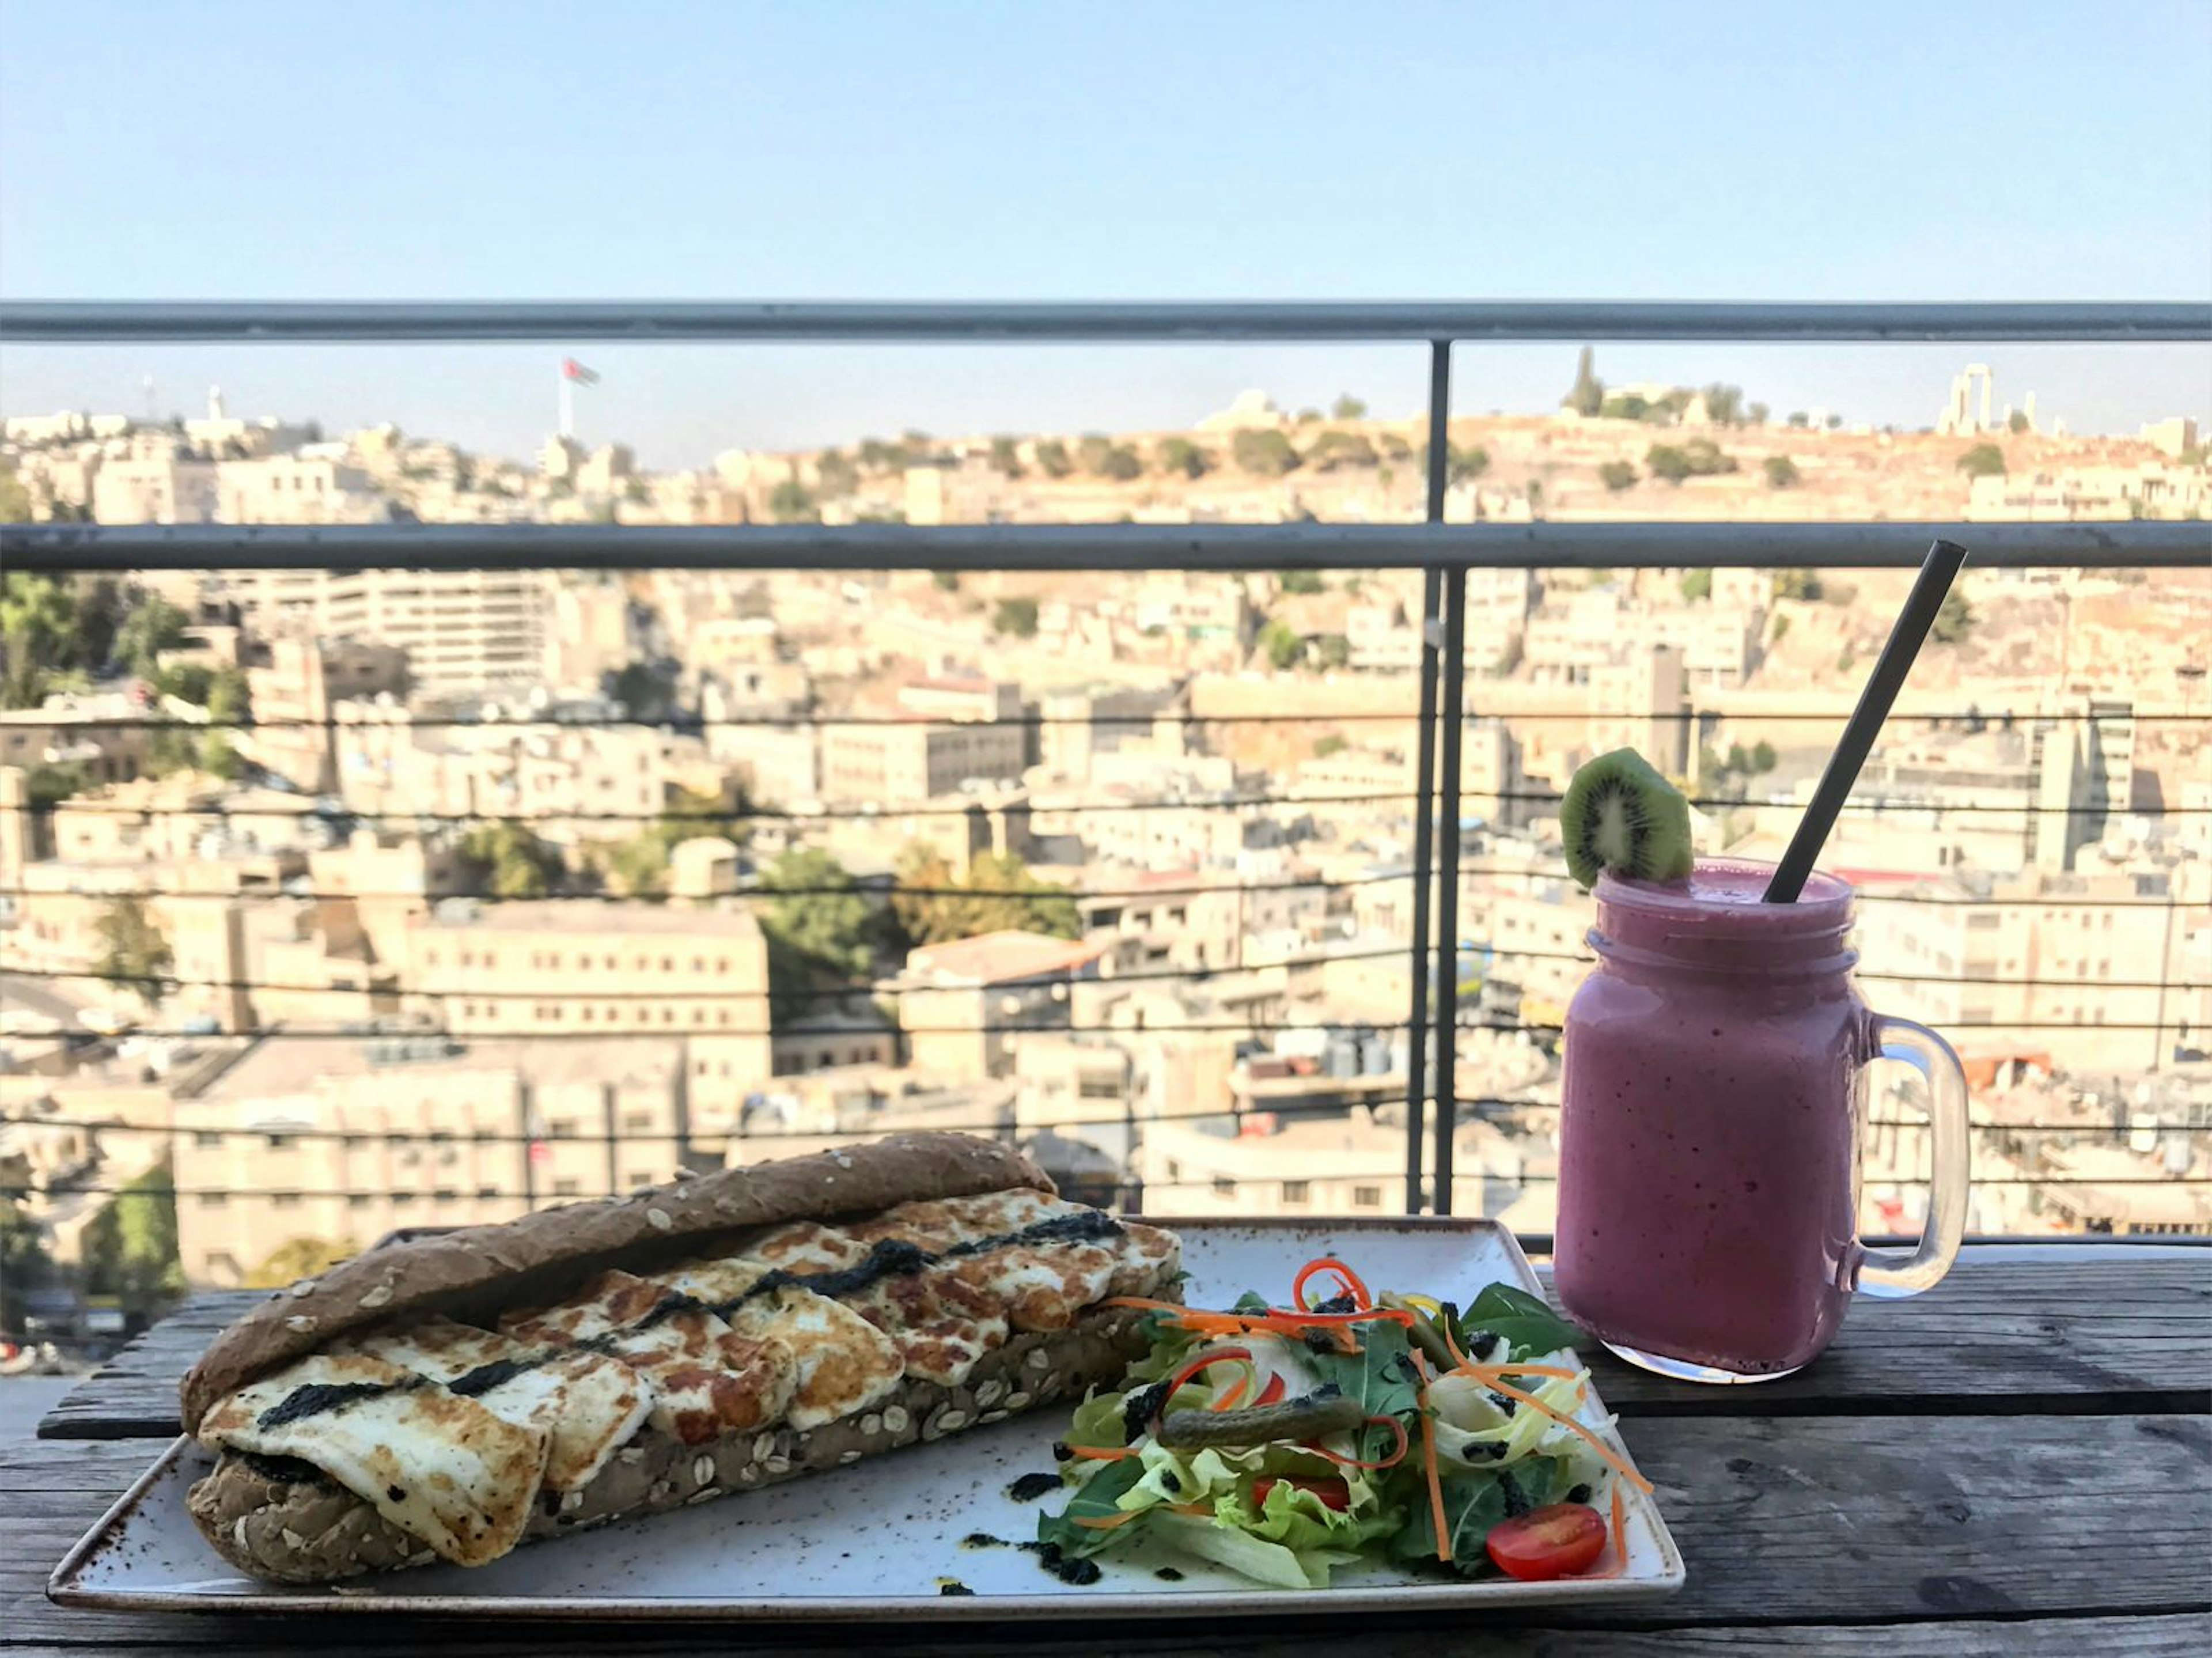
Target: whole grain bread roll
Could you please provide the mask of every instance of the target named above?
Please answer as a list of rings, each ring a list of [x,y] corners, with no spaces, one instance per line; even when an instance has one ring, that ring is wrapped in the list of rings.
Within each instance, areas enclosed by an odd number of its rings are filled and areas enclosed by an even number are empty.
[[[1016,1149],[996,1142],[955,1133],[895,1135],[865,1145],[711,1173],[617,1199],[573,1204],[360,1255],[273,1296],[220,1334],[179,1384],[182,1422],[193,1433],[211,1406],[254,1379],[356,1330],[404,1315],[442,1314],[465,1321],[556,1299],[606,1266],[642,1272],[710,1249],[725,1237],[775,1224],[878,1212],[912,1200],[969,1197],[1018,1187],[1054,1192],[1049,1176]]]

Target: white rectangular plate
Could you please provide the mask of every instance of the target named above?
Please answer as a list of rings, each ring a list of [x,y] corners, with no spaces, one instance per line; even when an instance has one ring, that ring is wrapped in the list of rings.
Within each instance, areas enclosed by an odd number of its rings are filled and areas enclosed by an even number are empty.
[[[1653,1502],[1626,1489],[1629,1555],[1622,1574],[1600,1581],[1461,1582],[1379,1569],[1340,1570],[1327,1591],[1271,1591],[1202,1562],[1177,1558],[1180,1582],[1155,1576],[1159,1560],[1102,1558],[1103,1579],[1083,1588],[1061,1583],[1014,1544],[1033,1539],[1041,1503],[1015,1502],[1007,1489],[1021,1474],[1055,1468],[1050,1445],[1067,1430],[1064,1405],[719,1502],[532,1546],[476,1570],[445,1565],[364,1577],[329,1588],[281,1588],[234,1575],[208,1547],[185,1510],[185,1493],[213,1461],[194,1442],[179,1439],[72,1550],[50,1577],[48,1595],[60,1605],[106,1609],[654,1619],[986,1619],[1019,1617],[1109,1618],[1423,1610],[1594,1603],[1673,1593],[1686,1581],[1681,1558]],[[1340,1255],[1371,1284],[1468,1302],[1485,1284],[1500,1281],[1541,1293],[1517,1242],[1493,1222],[1468,1220],[1218,1221],[1161,1221],[1182,1236],[1190,1304],[1225,1307],[1248,1288],[1282,1301],[1297,1266],[1320,1254]],[[1626,1458],[1593,1389],[1583,1418]]]

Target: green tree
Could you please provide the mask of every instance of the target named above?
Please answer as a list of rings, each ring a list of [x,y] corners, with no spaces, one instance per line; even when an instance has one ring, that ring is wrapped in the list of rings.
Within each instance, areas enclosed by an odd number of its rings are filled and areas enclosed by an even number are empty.
[[[1215,460],[1212,452],[1182,436],[1171,436],[1161,440],[1155,452],[1155,464],[1164,475],[1179,475],[1195,480],[1212,469]]]
[[[1787,489],[1796,487],[1802,480],[1802,475],[1793,459],[1786,455],[1768,455],[1761,465],[1767,483],[1773,489]]]
[[[1748,405],[1747,416],[1750,424],[1756,427],[1762,427],[1767,424],[1771,416],[1770,406],[1764,402],[1753,402]]]
[[[1273,668],[1278,671],[1286,671],[1295,665],[1304,653],[1304,641],[1297,632],[1280,620],[1270,619],[1260,630],[1257,641]]]
[[[1808,428],[1810,424],[1809,416],[1805,411],[1793,411],[1786,416],[1786,425],[1791,428]]]
[[[54,1280],[54,1265],[42,1230],[12,1197],[0,1197],[0,1333],[12,1339],[22,1336],[25,1309],[21,1298],[29,1291],[47,1287]]]
[[[1447,482],[1455,485],[1473,482],[1485,475],[1490,468],[1491,458],[1486,450],[1479,445],[1463,447],[1448,443]]]
[[[1321,471],[1331,471],[1347,466],[1374,466],[1380,459],[1374,444],[1364,434],[1329,428],[1316,438],[1306,452],[1305,461]]]
[[[155,678],[159,653],[178,647],[184,641],[187,619],[182,611],[156,593],[142,594],[121,619],[112,641],[113,660],[126,671],[142,678]]]
[[[1346,750],[1348,745],[1347,738],[1338,733],[1329,733],[1316,740],[1311,752],[1316,759],[1327,759]]]
[[[1009,481],[1020,478],[1024,473],[1020,462],[1017,440],[1012,436],[1001,435],[994,437],[991,442],[990,459],[992,466]]]
[[[244,1288],[277,1291],[306,1278],[315,1278],[360,1252],[349,1237],[333,1241],[311,1236],[299,1236],[280,1243],[257,1266],[244,1275]]]
[[[1079,441],[1076,452],[1076,459],[1082,470],[1093,476],[1103,476],[1108,458],[1114,448],[1111,440],[1103,434],[1090,433],[1083,435]]]
[[[1740,386],[1715,382],[1705,387],[1703,392],[1708,418],[1717,425],[1734,426],[1743,424],[1743,392]]]
[[[1323,671],[1340,670],[1349,666],[1350,649],[1348,638],[1346,635],[1332,633],[1317,635],[1312,642],[1310,653],[1316,666]]]
[[[1357,421],[1365,418],[1368,413],[1368,404],[1347,392],[1343,392],[1337,397],[1332,408],[1332,417],[1343,421]]]
[[[939,569],[931,572],[933,584],[939,590],[947,592],[956,592],[960,590],[961,581],[960,573],[952,570]]]
[[[804,1011],[819,991],[851,987],[867,978],[880,926],[873,908],[845,868],[830,853],[813,847],[788,850],[762,874],[760,889],[764,899],[760,918],[769,948],[771,1009],[777,1019]]]
[[[1776,751],[1771,743],[1761,738],[1753,746],[1749,756],[1751,770],[1755,774],[1763,774],[1773,771],[1778,762]]]
[[[2008,470],[2003,452],[1998,446],[1986,442],[1973,446],[1962,454],[1956,464],[1957,469],[1971,479],[1990,476],[2006,476]]]
[[[862,440],[856,451],[860,465],[868,471],[878,473],[904,471],[913,459],[902,445],[869,436]]]
[[[471,884],[501,899],[538,899],[550,894],[565,869],[559,853],[523,824],[508,820],[498,820],[471,828],[459,839],[458,852],[471,872]]]
[[[1604,384],[1594,374],[1594,349],[1586,344],[1580,351],[1575,380],[1562,403],[1577,414],[1586,416],[1595,416],[1600,414],[1606,400]]]
[[[817,460],[817,483],[823,495],[835,498],[850,495],[860,483],[860,471],[854,462],[835,448],[823,451]]]
[[[769,512],[776,522],[784,524],[818,521],[820,513],[813,494],[795,479],[787,479],[775,486],[768,499]]]
[[[94,924],[99,950],[93,962],[95,975],[120,987],[134,990],[150,1005],[158,1005],[171,987],[167,981],[173,966],[173,956],[165,934],[137,897],[124,896],[111,899]]]
[[[1296,469],[1299,464],[1298,453],[1283,432],[1271,428],[1243,428],[1235,434],[1231,445],[1232,458],[1240,470],[1255,477],[1281,477]]]
[[[1115,482],[1131,482],[1140,477],[1144,471],[1143,463],[1133,447],[1127,445],[1111,446],[1102,459],[1097,470],[1101,476]]]
[[[1015,596],[999,600],[994,612],[992,624],[994,633],[1022,639],[1034,638],[1039,629],[1039,601],[1031,596]]]
[[[47,810],[61,801],[90,791],[94,780],[88,764],[81,760],[58,762],[40,762],[27,768],[26,775],[27,804],[34,811]]]
[[[186,1288],[179,1253],[173,1173],[165,1161],[124,1185],[87,1227],[81,1244],[85,1266],[85,1289],[89,1295],[117,1297],[127,1315],[144,1317],[161,1311]]]
[[[1691,601],[1701,601],[1710,598],[1713,584],[1713,571],[1710,568],[1698,568],[1686,572],[1680,580],[1680,586],[1683,597]]]
[[[611,676],[605,685],[606,694],[623,708],[627,718],[639,721],[659,721],[670,717],[677,695],[676,674],[672,663],[632,660]]]
[[[1931,626],[1931,635],[1939,643],[1949,646],[1961,642],[1976,625],[1978,618],[1970,602],[1962,592],[1954,587],[1946,594]]]
[[[916,842],[908,844],[895,866],[897,884],[892,900],[893,915],[908,948],[1009,930],[1024,930],[1072,939],[1080,933],[1079,916],[1073,897],[1066,888],[1040,880],[1018,857],[988,853],[975,859],[966,878],[956,880],[949,865],[930,847]]]
[[[2007,419],[2008,431],[2015,435],[2027,433],[2031,429],[2028,418],[2023,410],[2015,410],[2009,411]]]
[[[1376,442],[1381,453],[1385,459],[1395,462],[1402,462],[1411,459],[1413,448],[1405,436],[1392,431],[1387,431],[1379,434]]]
[[[31,522],[33,518],[31,498],[13,465],[0,463],[0,523],[23,524]]]
[[[1606,393],[1598,412],[1605,418],[1644,421],[1650,420],[1657,413],[1663,413],[1662,406],[1650,402],[1638,393]]]
[[[1669,445],[1652,445],[1647,452],[1644,463],[1650,474],[1678,486],[1692,473],[1692,470],[1686,452],[1679,446]]]
[[[1624,460],[1612,460],[1601,464],[1598,469],[1599,478],[1608,491],[1617,493],[1634,486],[1639,480],[1640,476],[1634,465]]]
[[[1843,418],[1840,414],[1832,413],[1826,416],[1825,423],[1826,429],[1834,430],[1840,428],[1843,423]]]
[[[684,841],[715,835],[742,843],[744,837],[744,801],[741,799],[734,808],[718,797],[679,787],[666,803],[661,816],[631,839],[615,847],[608,859],[608,869],[623,891],[634,895],[665,892],[672,849]]]
[[[1802,569],[1786,569],[1775,574],[1774,590],[1776,597],[1804,602],[1816,602],[1824,596],[1825,587],[1818,572]]]
[[[910,841],[902,851],[893,865],[894,883],[890,899],[892,917],[902,938],[908,949],[951,936],[945,929],[947,908],[955,898],[952,890],[957,884],[951,865],[935,848],[921,841]]]
[[[67,590],[52,578],[9,572],[0,575],[0,657],[4,657],[4,670],[0,671],[0,702],[9,708],[38,707],[50,690],[59,687],[80,665],[77,609]]]
[[[1050,478],[1060,479],[1068,477],[1073,470],[1073,464],[1063,442],[1056,439],[1045,439],[1037,442],[1034,452],[1036,464]]]
[[[1326,591],[1327,584],[1321,574],[1311,570],[1295,569],[1280,572],[1277,579],[1279,591],[1285,595],[1298,596],[1317,595]]]

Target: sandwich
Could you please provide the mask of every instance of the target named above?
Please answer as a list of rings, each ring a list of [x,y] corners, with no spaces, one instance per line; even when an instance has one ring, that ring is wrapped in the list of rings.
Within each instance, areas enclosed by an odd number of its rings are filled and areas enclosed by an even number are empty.
[[[1146,1350],[1139,1309],[1114,1303],[1169,1289],[1181,1270],[1173,1235],[1060,1199],[1043,1172],[1010,1147],[955,1134],[920,1134],[698,1176],[603,1203],[576,1204],[367,1254],[280,1292],[219,1336],[180,1384],[183,1422],[217,1461],[188,1493],[187,1509],[216,1552],[250,1576],[300,1585],[431,1563],[485,1565],[526,1542],[731,1495],[972,1429],[1113,1380]]]

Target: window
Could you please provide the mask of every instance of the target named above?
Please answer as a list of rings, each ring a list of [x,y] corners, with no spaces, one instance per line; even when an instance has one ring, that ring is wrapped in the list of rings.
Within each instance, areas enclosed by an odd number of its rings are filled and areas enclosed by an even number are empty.
[[[1215,1176],[1212,1181],[1212,1190],[1215,1195],[1222,1197],[1234,1197],[1237,1191],[1237,1183],[1235,1179],[1225,1176]]]
[[[1304,1181],[1285,1181],[1281,1187],[1281,1199],[1286,1203],[1304,1203],[1310,1201],[1310,1182]]]
[[[1382,1189],[1379,1186],[1367,1185],[1355,1185],[1352,1193],[1352,1199],[1354,1207],[1368,1209],[1379,1209],[1382,1206]]]
[[[629,1178],[629,1185],[633,1190],[648,1187],[653,1184],[653,1178],[650,1170],[637,1170],[631,1173]]]
[[[295,1136],[283,1133],[271,1133],[267,1136],[267,1148],[271,1151],[287,1151],[294,1148]]]
[[[390,1201],[396,1207],[412,1206],[416,1194],[410,1191],[398,1190],[390,1193]]]
[[[572,1177],[562,1177],[556,1180],[553,1184],[554,1193],[557,1196],[573,1196],[580,1194],[581,1187],[580,1180]]]
[[[1174,1182],[1180,1180],[1182,1171],[1179,1163],[1176,1160],[1170,1158],[1164,1161],[1165,1176],[1168,1181]]]
[[[496,1199],[500,1194],[497,1187],[490,1185],[484,1185],[477,1187],[476,1195],[481,1201]]]
[[[214,1209],[226,1206],[228,1194],[221,1192],[203,1192],[198,1195],[198,1206],[202,1209]]]
[[[623,1124],[626,1129],[641,1132],[650,1132],[654,1125],[654,1114],[651,1108],[639,1108],[628,1111],[623,1114]],[[703,1062],[701,1068],[703,1074]]]
[[[349,1193],[347,1199],[349,1207],[357,1209],[368,1207],[372,1200],[370,1194],[364,1193]]]
[[[200,1131],[194,1133],[194,1145],[200,1149],[219,1149],[222,1144],[223,1137],[219,1132]]]
[[[270,1193],[271,1206],[278,1210],[297,1208],[302,1201],[301,1194],[296,1192],[287,1192],[280,1191]]]

